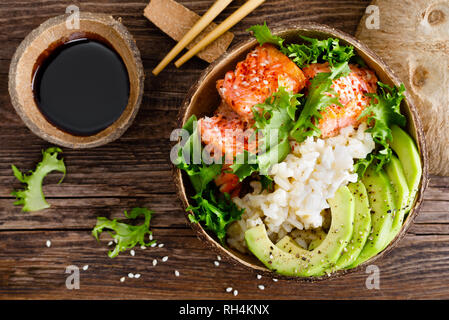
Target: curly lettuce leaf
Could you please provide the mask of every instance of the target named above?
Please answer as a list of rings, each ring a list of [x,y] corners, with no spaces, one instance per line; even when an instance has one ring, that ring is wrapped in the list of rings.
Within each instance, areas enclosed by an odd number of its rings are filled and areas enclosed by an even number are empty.
[[[27,212],[42,210],[51,207],[46,200],[42,188],[43,180],[50,172],[55,171],[63,173],[63,176],[58,183],[61,183],[65,176],[66,172],[66,168],[63,159],[58,159],[58,155],[62,152],[60,148],[53,147],[42,151],[43,156],[42,161],[38,163],[35,170],[28,173],[23,173],[14,165],[11,166],[15,177],[22,183],[26,184],[26,187],[22,190],[15,190],[10,194],[16,197],[15,205],[22,205],[22,211]]]
[[[240,219],[243,212],[243,210],[238,209],[228,194],[221,194],[213,181],[217,176],[221,174],[223,165],[214,163],[212,164],[205,164],[202,160],[197,164],[193,163],[194,152],[202,153],[200,138],[195,126],[196,120],[196,116],[193,115],[186,123],[183,128],[188,131],[190,135],[188,140],[178,151],[178,163],[177,167],[185,172],[188,176],[196,193],[192,198],[196,205],[189,206],[185,211],[193,211],[189,216],[190,221],[194,223],[202,223],[210,231],[217,235],[219,240],[223,245],[225,239],[227,227],[233,222]]]
[[[231,199],[228,193],[221,194],[215,186],[212,184],[202,193],[197,194],[191,198],[196,201],[196,206],[189,206],[186,210],[191,210],[195,215],[189,215],[190,221],[194,223],[202,222],[206,228],[214,233],[223,245],[226,237],[226,231],[228,227],[232,222],[240,220],[245,209],[239,209]]]
[[[317,126],[317,124],[322,117],[321,112],[329,106],[333,104],[340,105],[337,93],[331,88],[332,82],[340,74],[326,73],[319,73],[312,79],[311,83],[304,107],[301,112],[298,119],[290,132],[290,136],[294,138],[297,142],[302,142],[311,136],[321,136],[321,131]]]
[[[373,139],[376,143],[376,147],[375,151],[368,155],[367,158],[358,160],[355,165],[355,171],[362,177],[367,168],[372,163],[376,163],[376,170],[381,170],[385,164],[390,163],[392,152],[389,143],[392,139],[391,126],[395,124],[402,127],[406,125],[406,120],[405,116],[401,114],[400,109],[401,102],[404,98],[405,87],[402,83],[400,87],[391,87],[385,83],[378,82],[378,93],[369,95],[371,98],[370,105],[361,113],[360,118],[366,117],[368,125],[372,127],[366,130],[372,135]]]
[[[149,230],[150,225],[150,221],[154,212],[146,208],[133,208],[129,214],[126,210],[124,213],[127,219],[135,219],[140,216],[144,216],[144,223],[136,226],[122,222],[118,222],[117,219],[111,220],[104,217],[98,217],[96,226],[92,229],[92,235],[99,241],[100,234],[106,229],[111,231],[108,232],[114,240],[116,244],[114,250],[108,252],[108,256],[111,258],[118,256],[120,252],[125,251],[134,247],[138,244],[142,246],[149,246],[156,242],[153,240],[148,242],[144,241],[147,236],[152,235],[152,231]]]
[[[248,32],[252,32],[254,36],[261,46],[262,45],[266,43],[269,43],[280,47],[281,51],[285,50],[284,45],[283,47],[284,39],[278,36],[274,36],[271,32],[266,23],[265,21],[263,25],[256,25],[252,26],[248,29],[247,30]]]
[[[265,21],[264,25],[255,25],[248,29],[248,31],[252,32],[259,43],[261,45],[268,43],[278,46],[280,51],[286,55],[301,68],[314,63],[329,62],[332,74],[338,74],[347,75],[350,71],[348,63],[352,59],[356,60],[357,57],[354,51],[354,47],[350,45],[341,45],[339,39],[335,38],[330,38],[322,40],[301,36],[299,37],[306,42],[301,44],[295,43],[284,46],[284,39],[278,36],[273,36]]]

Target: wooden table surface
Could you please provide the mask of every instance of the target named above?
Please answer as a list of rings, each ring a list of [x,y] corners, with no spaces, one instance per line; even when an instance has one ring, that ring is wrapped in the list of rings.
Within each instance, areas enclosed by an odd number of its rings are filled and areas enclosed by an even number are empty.
[[[222,261],[218,267],[214,266],[215,255],[198,240],[185,221],[171,176],[169,134],[175,127],[175,119],[186,92],[207,64],[195,58],[178,70],[171,65],[157,78],[150,76],[151,71],[175,43],[142,16],[146,1],[137,0],[67,1],[55,0],[1,0],[0,5],[0,173],[0,299],[176,299],[231,299],[233,295],[224,291],[228,286],[239,290],[238,299],[312,299],[449,298],[449,178],[432,176],[420,214],[400,245],[376,263],[380,270],[380,290],[367,290],[365,282],[368,275],[363,270],[344,277],[317,283],[299,283],[283,280],[275,282],[265,277],[257,281],[256,275],[241,267]],[[11,189],[22,187],[12,175],[10,165],[14,164],[24,170],[32,169],[40,159],[40,150],[50,145],[31,133],[13,110],[7,90],[9,63],[16,48],[25,36],[47,18],[64,13],[68,4],[77,4],[82,11],[104,12],[120,18],[136,39],[147,75],[142,106],[134,123],[121,139],[105,146],[88,150],[63,149],[68,173],[62,185],[56,184],[60,176],[52,173],[45,181],[44,191],[52,207],[41,212],[23,213],[12,204]],[[353,34],[369,0],[269,0],[232,29],[236,36],[235,42],[247,37],[246,28],[265,20],[271,25],[297,21],[314,21],[328,24]],[[122,217],[122,211],[135,206],[147,206],[156,212],[152,221],[154,236],[165,247],[159,248],[137,249],[134,257],[127,252],[114,259],[107,258],[107,235],[98,244],[90,234],[98,216]],[[70,264],[80,267],[80,290],[68,290],[65,285],[67,275],[65,270]],[[178,1],[200,14],[207,10],[213,0]],[[244,1],[235,1],[217,20],[222,21]],[[129,272],[142,274],[139,279],[127,278]],[[266,285],[264,291],[257,289],[258,284]],[[160,261],[163,256],[170,257],[166,263]],[[156,266],[151,265],[154,258],[160,260]],[[46,240],[51,240],[51,248],[46,247]],[[174,270],[180,271],[180,277],[175,277]],[[81,268],[86,265],[90,267],[85,271]],[[119,282],[124,275],[127,281]]]

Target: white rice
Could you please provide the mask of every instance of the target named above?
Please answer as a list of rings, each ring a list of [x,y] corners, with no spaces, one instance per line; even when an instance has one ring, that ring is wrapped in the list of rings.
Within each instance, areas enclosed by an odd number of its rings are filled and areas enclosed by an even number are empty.
[[[375,145],[371,135],[365,131],[368,127],[363,122],[356,131],[352,126],[342,129],[339,135],[325,139],[309,137],[304,143],[291,142],[292,151],[284,161],[273,166],[269,172],[274,181],[274,191],[270,193],[266,191],[261,192],[261,184],[257,181],[250,182],[254,191],[241,198],[236,197],[232,199],[239,208],[245,209],[242,219],[231,225],[228,230],[228,244],[240,251],[245,252],[244,234],[247,229],[263,223],[266,225],[269,236],[275,242],[291,232],[295,235],[295,231],[319,228],[323,225],[323,210],[330,208],[327,200],[332,198],[339,187],[358,180],[357,174],[353,172],[354,159],[364,158],[374,149]],[[306,248],[307,244],[303,239],[293,237],[302,246]]]

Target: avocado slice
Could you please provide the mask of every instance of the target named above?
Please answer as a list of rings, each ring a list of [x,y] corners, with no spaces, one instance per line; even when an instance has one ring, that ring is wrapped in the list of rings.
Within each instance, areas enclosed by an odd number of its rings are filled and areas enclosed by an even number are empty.
[[[388,240],[387,245],[391,242],[401,229],[404,217],[408,206],[410,201],[410,194],[403,168],[400,161],[397,157],[393,155],[390,162],[385,166],[385,170],[391,182],[394,192],[394,197],[396,209],[394,213],[394,217],[389,241]]]
[[[313,240],[309,243],[308,250],[313,250],[320,245],[325,238],[326,238],[327,234],[322,230],[317,229],[315,233],[317,237],[317,238]]]
[[[305,277],[319,275],[323,274],[330,264],[335,263],[351,236],[353,229],[352,225],[354,216],[354,200],[351,193],[347,187],[341,187],[337,191],[333,199],[329,199],[329,203],[331,208],[332,220],[331,226],[327,236],[321,244],[312,251],[310,251],[300,248],[290,237],[284,238],[275,246],[269,238],[264,225],[260,225],[250,229],[245,232],[245,240],[250,251],[268,268],[281,274],[289,276],[300,276]]]
[[[393,222],[393,213],[396,209],[394,201],[394,190],[384,170],[376,171],[375,166],[369,166],[362,179],[362,181],[366,188],[371,209],[371,218],[372,230],[365,245],[354,263],[349,266],[352,268],[371,258],[384,249],[390,239],[390,235]]]
[[[406,132],[396,125],[391,126],[393,140],[389,143],[391,147],[397,155],[402,165],[404,174],[406,179],[409,191],[409,201],[406,210],[406,214],[411,208],[418,190],[422,174],[422,169],[420,155],[414,141]]]
[[[349,183],[348,188],[352,193],[355,200],[355,208],[353,233],[351,239],[344,249],[343,252],[332,269],[337,270],[343,269],[351,265],[356,260],[363,248],[368,238],[371,228],[371,217],[368,197],[366,188],[362,182],[358,181],[357,183]]]

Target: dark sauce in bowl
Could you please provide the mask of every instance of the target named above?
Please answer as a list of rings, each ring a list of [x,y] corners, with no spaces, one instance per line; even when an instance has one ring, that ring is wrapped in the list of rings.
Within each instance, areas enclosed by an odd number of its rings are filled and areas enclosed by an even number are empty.
[[[121,57],[106,43],[97,39],[83,37],[55,45],[35,68],[33,83],[33,91],[35,100],[41,112],[53,125],[73,135],[84,136],[94,135],[113,124],[122,114],[128,103],[130,86],[127,69]]]

